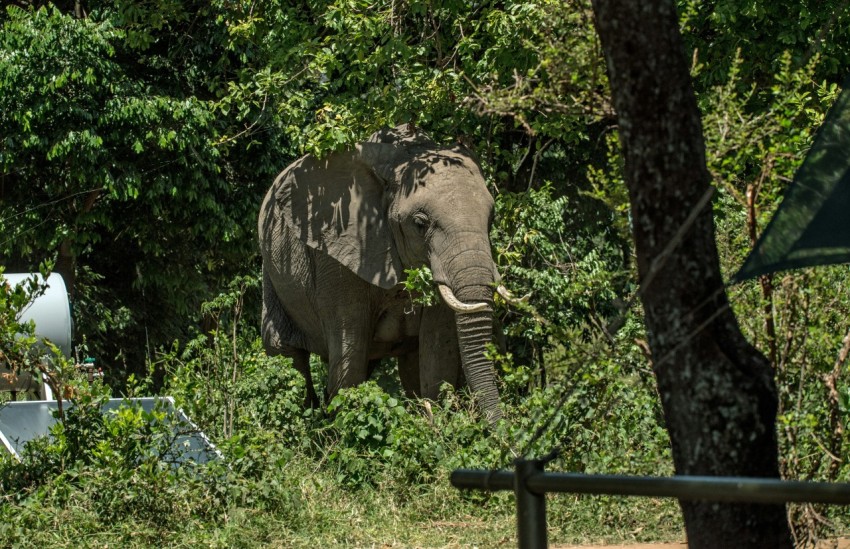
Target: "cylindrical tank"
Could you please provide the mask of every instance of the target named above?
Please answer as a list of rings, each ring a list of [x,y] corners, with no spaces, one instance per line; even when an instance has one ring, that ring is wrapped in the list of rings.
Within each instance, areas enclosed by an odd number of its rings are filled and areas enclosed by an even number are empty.
[[[33,320],[35,324],[35,334],[40,339],[48,339],[61,350],[66,357],[71,357],[72,348],[71,341],[72,326],[69,300],[63,278],[58,273],[51,273],[46,280],[46,290],[29,304],[22,313],[20,321],[26,321]],[[45,283],[44,277],[37,273],[10,273],[2,275],[11,286],[24,282],[28,278],[35,277],[41,285]]]

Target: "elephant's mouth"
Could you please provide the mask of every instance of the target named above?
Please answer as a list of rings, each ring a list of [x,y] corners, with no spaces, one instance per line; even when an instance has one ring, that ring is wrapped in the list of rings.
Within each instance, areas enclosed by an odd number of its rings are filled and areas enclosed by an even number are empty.
[[[440,294],[447,305],[457,313],[466,314],[486,311],[490,309],[490,305],[484,302],[474,303],[463,303],[456,297],[449,286],[440,283],[438,286]],[[497,288],[496,292],[507,302],[513,305],[526,301],[529,296],[527,295],[517,299],[507,288],[500,284]]]

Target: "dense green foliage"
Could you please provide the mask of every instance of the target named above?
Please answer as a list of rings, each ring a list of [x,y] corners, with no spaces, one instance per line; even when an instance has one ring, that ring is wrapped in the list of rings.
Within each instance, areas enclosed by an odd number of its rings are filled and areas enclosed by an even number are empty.
[[[76,414],[21,463],[3,462],[2,542],[69,545],[84,537],[94,544],[146,544],[167,538],[175,545],[303,546],[496,544],[512,534],[511,502],[507,496],[459,495],[444,482],[453,466],[505,467],[516,454],[543,455],[557,445],[562,453],[550,468],[647,474],[670,473],[669,451],[637,306],[627,196],[620,174],[618,141],[589,3],[529,0],[499,2],[318,0],[298,2],[98,0],[54,3],[20,1],[0,13],[0,261],[6,271],[33,271],[48,259],[71,287],[76,341],[99,359],[114,394],[170,393],[224,452],[229,469],[171,469],[157,460],[157,418]],[[399,395],[392,365],[384,365],[379,381],[340,394],[327,413],[302,411],[303,382],[283,359],[265,357],[257,340],[256,215],[263,194],[277,172],[305,151],[320,154],[352,144],[384,125],[413,122],[441,141],[461,141],[476,152],[496,200],[497,217],[490,237],[506,285],[529,301],[512,307],[497,301],[509,354],[497,357],[507,422],[493,433],[480,422],[464,392],[446,391],[438,403],[411,402]],[[679,12],[703,119],[708,161],[717,190],[713,209],[724,272],[734,272],[769,219],[841,84],[850,54],[846,2],[681,2]],[[779,429],[785,476],[847,481],[848,431],[847,353],[850,303],[846,266],[779,275],[730,289],[731,300],[746,334],[774,364],[781,395]],[[671,502],[564,497],[551,500],[550,523],[554,540],[633,539],[676,537],[680,527]],[[20,326],[12,323],[26,293],[18,289],[0,300],[2,352],[11,356]],[[832,516],[838,530],[847,523],[833,510],[800,505],[791,512],[802,533],[818,533]],[[78,409],[93,411],[107,388],[81,391]],[[415,272],[410,285],[424,290],[428,273]],[[325,369],[316,362],[313,377],[321,387]],[[397,523],[430,525],[397,529]]]
[[[527,441],[531,421],[551,413],[551,401],[561,396],[556,388],[534,391],[511,407],[510,421],[491,433],[463,394],[447,389],[439,401],[427,404],[390,395],[373,382],[340,393],[326,414],[302,409],[303,378],[279,359],[266,357],[244,325],[234,332],[231,314],[238,305],[238,292],[227,292],[210,305],[223,321],[209,346],[191,346],[182,353],[161,358],[175,369],[169,372],[169,394],[218,445],[225,459],[206,466],[173,466],[168,458],[173,434],[163,415],[131,407],[102,416],[98,409],[109,390],[98,382],[73,381],[75,405],[52,431],[52,439],[29,444],[20,464],[7,456],[0,461],[0,537],[6,545],[72,546],[84,536],[90,543],[139,547],[165,543],[179,545],[316,547],[370,546],[378,542],[403,546],[492,545],[513,537],[513,510],[509,495],[463,494],[445,482],[455,467],[503,467]],[[659,472],[659,462],[668,462],[666,435],[657,422],[652,376],[620,376],[619,366],[605,361],[593,375],[580,376],[554,421],[555,428],[530,448],[543,451],[560,444],[563,453],[553,466],[590,471]],[[549,517],[555,540],[676,538],[681,527],[674,502],[634,501],[618,498],[571,498],[552,502]],[[234,377],[232,363],[215,349],[235,349],[241,366]],[[651,515],[652,525],[642,526]]]
[[[38,283],[34,277],[27,280],[27,284],[10,285],[0,292],[0,362],[11,371],[19,371],[31,369],[32,367],[29,349],[37,342],[37,338],[34,334],[34,322],[24,322],[21,315],[28,305],[38,294]],[[6,284],[2,267],[0,267],[0,286]]]
[[[32,12],[10,6],[0,19],[3,25],[0,51],[0,124],[4,129],[0,147],[2,256],[8,258],[9,268],[30,270],[44,260],[54,258],[75,303],[77,339],[85,335],[92,351],[113,365],[113,372],[122,378],[124,365],[140,373],[151,347],[171,340],[184,332],[204,297],[244,268],[244,261],[253,257],[253,224],[244,222],[255,217],[259,197],[281,162],[274,137],[248,150],[245,144],[233,149],[228,137],[238,132],[248,111],[225,115],[219,99],[226,91],[227,75],[236,69],[223,43],[228,35],[212,7],[203,9],[204,22],[194,25],[194,8],[174,3],[156,19],[139,6],[109,2],[91,9],[90,17],[79,19],[48,6]]]

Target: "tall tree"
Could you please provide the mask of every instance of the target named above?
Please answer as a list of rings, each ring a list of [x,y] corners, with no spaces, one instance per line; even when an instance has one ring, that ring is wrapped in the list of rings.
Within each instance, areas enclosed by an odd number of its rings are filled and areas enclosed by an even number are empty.
[[[85,337],[89,352],[103,360],[112,375],[144,371],[146,352],[183,336],[199,311],[200,304],[256,258],[254,218],[264,190],[285,161],[279,150],[278,132],[271,128],[249,141],[245,127],[258,121],[262,113],[250,104],[232,108],[218,100],[252,58],[248,49],[232,41],[225,25],[226,11],[202,2],[88,2],[82,18],[70,4],[65,12],[52,5],[31,10],[11,6],[0,12],[0,125],[4,130],[0,146],[0,261],[11,270],[29,271],[46,259],[55,258],[55,270],[63,275],[72,298],[77,342]]]
[[[721,277],[710,202],[710,176],[707,169],[700,114],[692,86],[673,0],[593,0],[596,24],[606,59],[614,106],[617,112],[631,209],[632,226],[650,347],[678,474],[779,477],[775,423],[777,404],[776,388],[768,361],[744,339],[729,305]],[[690,547],[791,547],[791,538],[783,505],[681,502]]]

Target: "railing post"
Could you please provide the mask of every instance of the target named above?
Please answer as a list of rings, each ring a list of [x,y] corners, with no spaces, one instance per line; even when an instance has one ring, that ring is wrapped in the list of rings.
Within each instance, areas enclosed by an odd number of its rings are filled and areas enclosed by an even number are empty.
[[[546,460],[531,460],[517,459],[515,463],[514,488],[517,510],[518,532],[518,545],[520,549],[543,549],[548,547],[546,510],[545,501],[545,493],[536,493],[529,490],[526,480],[532,475],[543,472]]]

